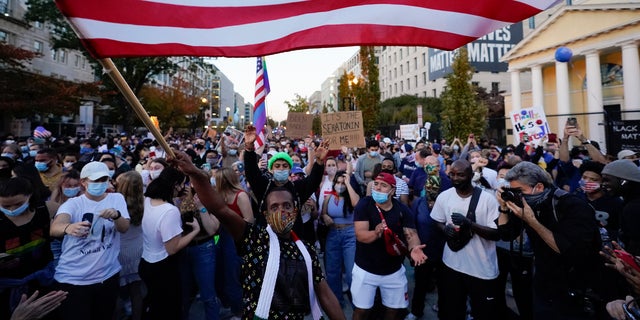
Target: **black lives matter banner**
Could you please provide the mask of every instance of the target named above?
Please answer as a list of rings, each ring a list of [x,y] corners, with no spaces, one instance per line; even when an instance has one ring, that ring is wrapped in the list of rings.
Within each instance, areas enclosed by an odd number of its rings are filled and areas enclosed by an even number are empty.
[[[622,150],[630,150],[640,152],[640,120],[626,120],[624,121],[613,121],[611,128],[610,146],[608,146],[608,154],[616,154]]]
[[[501,72],[507,71],[508,64],[499,61],[502,56],[521,41],[523,37],[523,30],[522,23],[517,23],[512,25],[501,28],[488,34],[481,38],[466,45],[468,52],[470,62],[476,71]],[[447,51],[429,48],[428,50],[429,64],[429,79],[433,80],[444,77],[448,74],[452,72],[452,63],[455,57],[457,50],[451,51]]]

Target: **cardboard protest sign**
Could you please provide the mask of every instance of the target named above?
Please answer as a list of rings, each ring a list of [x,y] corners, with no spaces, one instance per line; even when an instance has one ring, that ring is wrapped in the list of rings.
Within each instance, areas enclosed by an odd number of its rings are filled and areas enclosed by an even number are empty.
[[[323,140],[330,142],[330,148],[335,149],[341,146],[360,148],[366,147],[365,141],[363,121],[361,111],[347,111],[349,112],[321,113],[322,133]]]
[[[313,122],[313,115],[300,112],[289,112],[287,116],[286,127],[286,136],[290,138],[303,138],[310,134],[312,130]]]
[[[526,144],[533,142],[538,146],[544,136],[550,133],[550,131],[546,116],[542,108],[536,107],[531,107],[529,108],[524,108],[520,110],[515,110],[511,112],[511,119],[513,127],[514,143],[516,145],[522,141]]]

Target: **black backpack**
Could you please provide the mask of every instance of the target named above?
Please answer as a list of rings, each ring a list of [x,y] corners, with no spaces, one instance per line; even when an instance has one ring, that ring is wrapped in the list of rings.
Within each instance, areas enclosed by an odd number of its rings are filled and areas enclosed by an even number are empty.
[[[464,248],[471,239],[473,235],[471,228],[466,229],[461,228],[459,232],[457,237],[453,238],[447,239],[447,244],[452,251],[456,252]],[[476,222],[475,210],[477,206],[480,196],[483,191],[480,187],[474,187],[473,193],[466,217],[473,222]]]

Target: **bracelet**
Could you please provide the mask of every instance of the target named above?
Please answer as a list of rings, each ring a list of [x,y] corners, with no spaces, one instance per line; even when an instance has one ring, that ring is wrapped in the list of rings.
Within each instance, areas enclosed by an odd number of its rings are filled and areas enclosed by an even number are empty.
[[[70,223],[66,225],[63,231],[63,235],[64,235],[68,234],[66,232],[67,228],[72,224]]]
[[[120,218],[122,216],[120,211],[118,210],[116,210],[116,211],[118,215],[114,218],[111,220],[116,220]]]
[[[509,213],[511,210],[510,209],[502,210],[500,207],[498,211],[501,213]]]

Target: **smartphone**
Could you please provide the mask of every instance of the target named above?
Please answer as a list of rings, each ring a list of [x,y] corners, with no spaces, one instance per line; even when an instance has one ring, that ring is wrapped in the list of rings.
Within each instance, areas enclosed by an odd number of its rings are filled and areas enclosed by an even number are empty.
[[[548,142],[551,143],[557,143],[557,134],[555,133],[549,133],[548,136]]]
[[[567,125],[570,126],[576,126],[577,124],[577,119],[574,117],[571,117],[567,118]]]
[[[267,153],[263,153],[261,157],[262,162],[263,161],[267,161],[268,154]]]
[[[636,262],[633,256],[627,252],[622,250],[614,250],[616,257],[622,260],[631,266],[637,271],[640,272],[640,267]]]
[[[92,213],[84,213],[82,219],[82,221],[87,221],[91,223],[93,223],[94,214]]]

